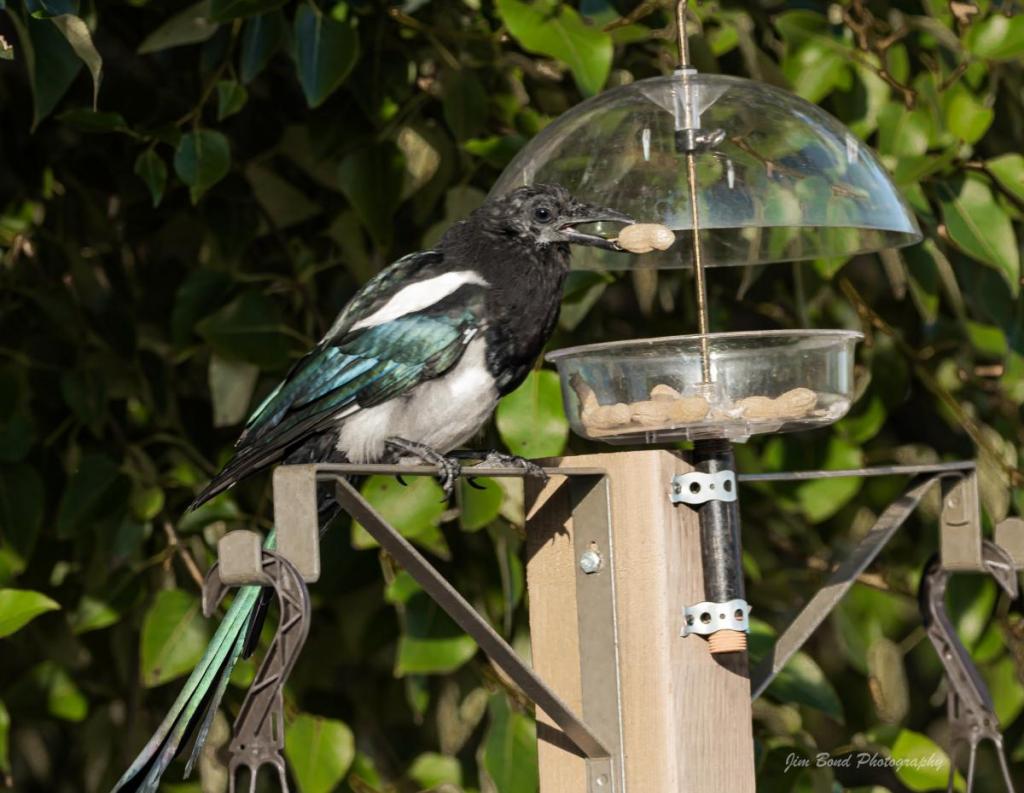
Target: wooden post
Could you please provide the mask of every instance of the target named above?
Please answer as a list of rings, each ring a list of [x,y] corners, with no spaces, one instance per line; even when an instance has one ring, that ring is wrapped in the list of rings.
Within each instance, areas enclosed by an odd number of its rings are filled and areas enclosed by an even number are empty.
[[[696,512],[686,505],[672,505],[669,496],[672,476],[694,470],[679,456],[660,449],[561,458],[550,465],[565,468],[601,468],[608,474],[611,521],[612,561],[602,573],[611,574],[616,627],[625,790],[615,793],[755,793],[750,687],[745,653],[711,656],[705,637],[680,635],[685,607],[704,600],[699,528]],[[534,669],[568,704],[586,715],[580,657],[580,605],[577,601],[577,576],[582,574],[574,541],[571,489],[566,478],[555,476],[545,485],[527,483],[528,584]],[[538,708],[538,728],[541,793],[589,793],[585,760]]]

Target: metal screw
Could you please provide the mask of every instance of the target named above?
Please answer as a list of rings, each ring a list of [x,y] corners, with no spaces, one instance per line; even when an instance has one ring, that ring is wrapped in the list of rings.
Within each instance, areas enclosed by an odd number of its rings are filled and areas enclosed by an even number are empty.
[[[602,558],[599,552],[592,550],[587,550],[581,556],[579,560],[579,568],[587,575],[593,574],[599,571],[602,566]]]

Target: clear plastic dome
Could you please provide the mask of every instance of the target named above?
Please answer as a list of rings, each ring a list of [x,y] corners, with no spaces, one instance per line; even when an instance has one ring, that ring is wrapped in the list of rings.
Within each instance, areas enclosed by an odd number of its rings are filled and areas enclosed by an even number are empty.
[[[911,244],[921,239],[916,221],[872,151],[835,119],[816,106],[778,88],[735,77],[689,72],[644,80],[612,90],[584,102],[555,120],[516,156],[491,191],[496,195],[530,183],[558,183],[579,198],[623,211],[639,222],[662,223],[676,232],[676,242],[666,251],[641,255],[576,247],[573,266],[586,269],[625,269],[633,267],[687,267],[692,265],[692,228],[685,153],[676,148],[679,129],[698,127],[706,141],[696,152],[700,237],[706,266],[736,265],[842,256]]]

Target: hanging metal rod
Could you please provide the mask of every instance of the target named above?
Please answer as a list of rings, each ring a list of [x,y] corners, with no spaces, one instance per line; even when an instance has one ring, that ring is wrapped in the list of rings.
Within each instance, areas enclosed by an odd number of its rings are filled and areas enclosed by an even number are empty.
[[[692,250],[701,352],[702,382],[707,385],[711,382],[710,349],[708,337],[709,325],[707,291],[700,233],[696,163],[696,153],[691,145],[685,148],[685,155],[692,230]],[[693,71],[690,67],[686,15],[689,0],[678,0],[676,7],[676,20],[679,64],[678,75],[683,84],[684,95],[682,105],[685,129],[691,130],[700,125],[693,111],[692,88],[689,83]],[[682,142],[677,135],[677,148]]]

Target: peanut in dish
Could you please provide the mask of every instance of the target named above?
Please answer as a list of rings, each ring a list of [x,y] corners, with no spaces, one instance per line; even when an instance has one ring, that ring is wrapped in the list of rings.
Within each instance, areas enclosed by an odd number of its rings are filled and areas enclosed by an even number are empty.
[[[711,416],[712,421],[727,421],[741,419],[752,421],[788,420],[801,418],[811,413],[817,404],[819,395],[807,388],[794,388],[774,398],[762,395],[753,395],[740,399],[731,405],[715,409],[713,413],[711,404],[702,395],[686,396],[667,384],[657,384],[650,390],[650,399],[629,403],[600,405],[592,388],[577,374],[569,381],[579,400],[581,420],[588,433],[596,437],[619,434],[624,431],[636,431],[670,427],[699,422]]]

